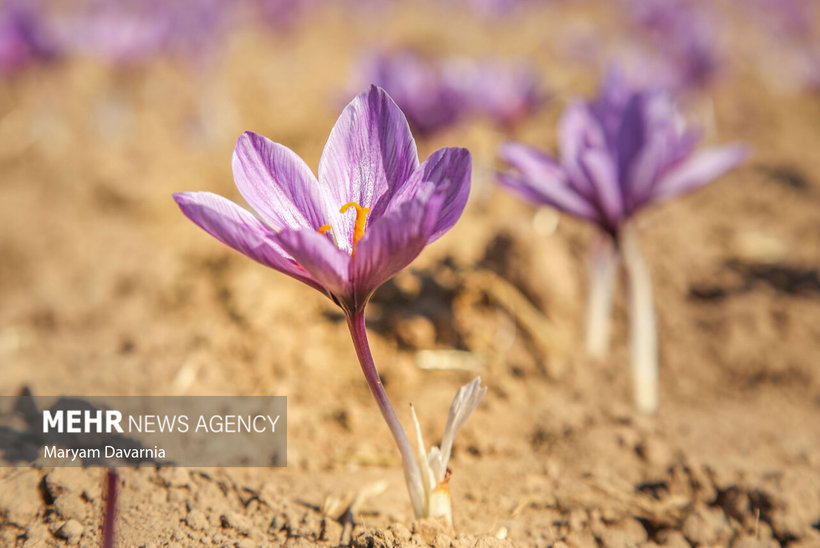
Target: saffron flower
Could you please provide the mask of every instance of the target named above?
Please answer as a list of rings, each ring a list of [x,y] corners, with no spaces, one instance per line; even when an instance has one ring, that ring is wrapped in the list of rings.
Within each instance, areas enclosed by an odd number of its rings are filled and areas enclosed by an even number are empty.
[[[639,250],[632,219],[640,211],[649,206],[703,186],[739,164],[746,155],[745,147],[736,144],[695,152],[698,134],[683,127],[680,116],[668,95],[658,90],[631,88],[614,72],[604,83],[600,97],[595,102],[575,101],[564,113],[559,130],[561,161],[523,144],[511,143],[503,144],[499,155],[513,170],[499,174],[499,182],[522,197],[537,204],[548,205],[597,225],[602,233],[594,251],[587,319],[586,345],[591,354],[599,356],[605,353],[608,343],[612,294],[619,256],[623,258],[629,280],[632,346],[633,395],[639,409],[650,414],[657,409],[657,354],[656,331],[648,271]]]
[[[0,8],[0,75],[6,75],[15,73],[36,61],[49,59],[54,56],[56,52],[48,39],[44,23],[41,18],[37,16],[36,12],[21,5],[12,4]]]
[[[376,83],[390,93],[407,117],[414,132],[423,136],[431,135],[458,122],[464,114],[466,104],[459,90],[448,81],[440,62],[426,58],[409,49],[401,49],[396,51],[382,51],[366,55],[360,63],[358,80]]]
[[[546,95],[541,88],[537,75],[530,65],[522,62],[507,63],[491,59],[473,59],[457,56],[430,58],[409,49],[383,51],[366,56],[360,64],[358,80],[376,83],[387,90],[406,114],[414,131],[424,136],[428,136],[456,124],[469,117],[485,117],[507,130],[514,126],[544,104]]]
[[[416,517],[429,516],[430,484],[423,481],[426,462],[418,462],[381,382],[367,340],[364,311],[369,298],[379,286],[411,262],[429,244],[451,228],[463,212],[470,190],[471,158],[468,150],[459,148],[441,148],[420,165],[415,143],[404,115],[383,89],[374,86],[359,95],[345,108],[331,132],[319,162],[318,179],[294,151],[248,131],[239,138],[233,156],[233,173],[239,192],[262,219],[225,198],[208,192],[186,192],[173,195],[184,214],[217,239],[252,259],[303,282],[325,294],[343,310],[364,376],[401,453],[407,485]]]

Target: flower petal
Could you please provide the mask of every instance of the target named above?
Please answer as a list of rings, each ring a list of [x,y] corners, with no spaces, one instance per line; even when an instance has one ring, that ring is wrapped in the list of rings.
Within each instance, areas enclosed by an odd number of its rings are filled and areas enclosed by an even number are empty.
[[[552,157],[534,148],[524,144],[513,142],[506,142],[499,147],[499,158],[520,172],[526,179],[545,180],[554,180],[566,185],[566,177],[562,168]]]
[[[400,208],[403,203],[416,198],[426,199],[425,194],[431,191],[444,193],[444,201],[432,235],[428,243],[437,239],[451,228],[462,214],[469,198],[472,164],[470,152],[463,148],[443,148],[436,151],[416,169],[406,182],[393,193],[384,195],[373,210],[373,218],[377,219],[385,213],[390,213]]]
[[[567,176],[564,171],[552,158],[529,146],[516,143],[507,143],[500,148],[499,157],[521,173],[499,173],[498,178],[500,183],[528,201],[537,204],[548,205],[570,214],[596,223],[600,222],[600,213],[590,201],[567,183]]]
[[[573,103],[567,108],[560,121],[559,134],[561,156],[562,164],[567,175],[569,184],[576,188],[579,194],[590,200],[594,200],[596,192],[580,164],[580,156],[584,150],[589,148],[606,149],[606,143],[603,129],[589,110],[589,106],[580,101]]]
[[[293,257],[297,264],[313,277],[323,289],[337,299],[340,305],[352,303],[353,293],[348,274],[349,270],[350,256],[336,246],[329,237],[314,230],[292,230],[286,229],[277,234],[276,238],[283,249]]]
[[[583,152],[580,159],[580,163],[588,178],[595,188],[597,198],[596,202],[602,213],[606,218],[610,227],[617,225],[624,218],[624,204],[615,161],[605,150],[590,149]]]
[[[226,198],[209,192],[184,192],[172,195],[183,213],[196,224],[221,242],[262,264],[289,275],[313,287],[321,290],[319,284],[307,273],[299,268],[287,254],[273,239],[276,235],[275,231],[263,223],[249,212]]]
[[[385,91],[373,85],[369,90],[358,95],[343,111],[331,132],[320,159],[318,175],[325,192],[330,194],[339,207],[349,202],[355,202],[365,208],[372,208],[384,194],[402,185],[418,166],[418,157],[415,143],[405,116]],[[340,243],[352,241],[355,217],[335,215],[331,222],[337,239]],[[377,218],[371,215],[370,222],[374,222]]]
[[[374,290],[413,261],[423,249],[435,231],[436,225],[446,197],[443,192],[434,192],[427,200],[415,199],[404,203],[396,210],[386,214],[374,223],[359,242],[351,266],[353,283],[355,287],[357,306],[364,306]]]
[[[308,228],[314,230],[328,222],[324,198],[317,180],[303,160],[288,148],[252,132],[245,132],[239,137],[233,155],[232,164],[235,181],[241,194],[252,208],[277,229],[288,229]]]
[[[710,182],[741,163],[748,156],[748,148],[740,143],[706,150],[697,154],[690,159],[683,162],[671,171],[662,179],[658,181],[652,193],[652,200],[657,201],[664,200],[696,189]]]

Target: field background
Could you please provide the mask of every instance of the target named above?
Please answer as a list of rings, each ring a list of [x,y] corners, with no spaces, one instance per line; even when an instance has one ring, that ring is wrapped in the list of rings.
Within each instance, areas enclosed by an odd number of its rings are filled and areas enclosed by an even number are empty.
[[[288,395],[288,467],[284,469],[122,469],[119,546],[337,545],[351,540],[361,546],[652,546],[820,546],[820,93],[796,88],[759,65],[736,63],[709,90],[686,101],[689,117],[706,129],[706,143],[745,141],[754,150],[750,161],[705,189],[642,214],[640,237],[654,281],[660,340],[660,411],[656,417],[640,416],[630,408],[626,311],[619,287],[611,356],[600,362],[585,358],[581,345],[590,226],[519,202],[494,186],[495,146],[511,137],[554,150],[557,118],[571,97],[595,92],[601,66],[572,59],[566,50],[580,34],[604,49],[625,29],[604,9],[580,3],[536,4],[502,19],[481,17],[456,6],[374,5],[364,10],[322,7],[281,33],[251,27],[230,34],[218,54],[192,63],[160,58],[125,68],[82,57],[28,70],[0,83],[0,395],[17,395],[25,386],[36,395]],[[293,149],[315,170],[327,135],[341,108],[357,91],[348,76],[358,53],[403,43],[444,54],[526,59],[535,64],[552,96],[546,107],[510,132],[470,120],[418,143],[422,159],[441,146],[468,146],[474,155],[472,200],[458,225],[376,295],[368,317],[375,359],[400,418],[409,428],[408,403],[415,404],[428,442],[437,442],[455,389],[479,373],[490,391],[455,443],[452,483],[455,532],[433,522],[413,522],[397,453],[362,377],[342,318],[327,298],[218,244],[181,215],[170,194],[185,190],[209,190],[241,201],[232,181],[230,158],[236,136],[253,130]],[[12,546],[98,545],[104,470],[2,468],[0,472],[0,544]],[[741,25],[724,37],[729,54],[768,50],[762,37]],[[336,519],[355,493],[362,496],[350,523]],[[418,365],[421,354],[443,369],[422,369]]]

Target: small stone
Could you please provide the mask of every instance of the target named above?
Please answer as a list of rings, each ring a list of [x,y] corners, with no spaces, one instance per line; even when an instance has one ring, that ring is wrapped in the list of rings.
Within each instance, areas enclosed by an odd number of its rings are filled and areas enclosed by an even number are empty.
[[[234,512],[228,512],[221,515],[220,519],[223,527],[233,529],[237,531],[241,534],[246,535],[251,531],[251,522],[249,518],[241,514]]]
[[[588,531],[571,531],[567,536],[565,540],[570,546],[581,548],[598,548],[598,544],[594,536]]]
[[[432,348],[435,344],[436,334],[435,328],[431,321],[422,316],[403,317],[398,321],[396,327],[396,333],[403,344],[416,349]]]
[[[632,546],[636,546],[646,541],[647,537],[646,531],[642,525],[636,520],[630,518],[606,528],[601,536],[601,541],[604,548],[626,548]]]
[[[0,515],[4,514],[7,522],[25,529],[25,525],[35,519],[41,504],[38,488],[40,476],[36,471],[28,469],[5,477],[3,481],[3,487],[0,491]]]
[[[689,548],[691,546],[684,536],[680,531],[672,530],[666,530],[658,533],[657,536],[658,540],[664,548]]]
[[[86,510],[86,505],[78,494],[72,493],[65,493],[57,498],[54,503],[58,514],[64,519],[68,520],[69,519],[83,520],[85,518]]]
[[[411,530],[401,523],[395,523],[387,527],[393,534],[396,539],[403,542],[409,541],[412,536]]]
[[[452,541],[450,537],[446,535],[442,534],[437,534],[434,539],[432,546],[434,548],[450,548]]]
[[[514,546],[509,540],[490,537],[482,537],[474,544],[474,548],[509,548]]]
[[[40,548],[48,545],[48,540],[51,536],[49,531],[43,524],[36,523],[29,526],[26,531],[26,540],[22,548]]]
[[[159,477],[167,487],[188,487],[190,483],[190,474],[186,469],[174,467],[170,467],[168,468],[163,468],[158,471],[158,475]]]
[[[321,522],[321,530],[320,539],[323,540],[328,541],[335,545],[341,542],[341,540],[344,528],[339,522],[331,518],[323,518]]]
[[[208,519],[203,512],[199,510],[193,509],[187,513],[185,520],[188,526],[192,529],[196,531],[201,531],[206,529],[209,525]]]
[[[773,539],[762,539],[751,536],[744,536],[736,538],[731,545],[731,548],[780,548],[780,543]]]
[[[683,525],[683,533],[690,543],[709,546],[713,546],[721,541],[726,542],[731,535],[731,527],[725,517],[722,509],[718,508],[702,508],[697,509],[687,517]]]
[[[84,470],[73,468],[56,468],[45,476],[44,481],[46,489],[51,498],[55,500],[64,493],[71,492],[80,495],[84,492],[84,486],[88,479]]]
[[[412,527],[412,534],[416,536],[425,543],[430,545],[435,542],[436,537],[440,534],[452,533],[452,529],[443,518],[424,518],[413,522]]]
[[[84,528],[81,523],[74,519],[70,519],[59,528],[56,533],[57,536],[66,540],[70,545],[78,544],[83,533]]]

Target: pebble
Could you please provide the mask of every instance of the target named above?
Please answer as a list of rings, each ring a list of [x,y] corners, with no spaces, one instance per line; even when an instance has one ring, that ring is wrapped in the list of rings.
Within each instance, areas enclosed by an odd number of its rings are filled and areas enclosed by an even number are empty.
[[[193,509],[187,513],[185,520],[188,526],[192,529],[196,531],[201,531],[206,529],[209,525],[208,520],[206,516],[203,512],[199,510]]]
[[[83,501],[80,496],[72,492],[70,493],[65,493],[57,497],[54,504],[58,514],[64,519],[71,519],[82,520],[85,518],[86,510],[86,505]]]
[[[251,522],[249,518],[241,514],[234,512],[227,512],[219,516],[223,527],[234,529],[241,534],[246,535],[251,531]]]
[[[37,513],[41,503],[38,491],[38,485],[40,481],[40,475],[33,470],[22,470],[3,479],[3,487],[0,491],[0,515],[4,515],[7,522],[23,528]]]
[[[57,536],[66,540],[70,545],[79,544],[84,528],[81,523],[74,519],[70,519],[59,528],[56,533]]]

